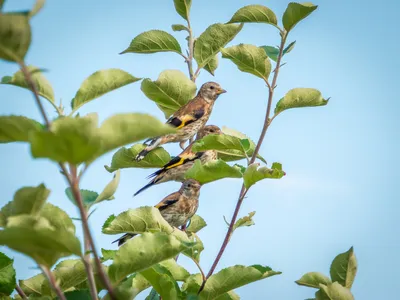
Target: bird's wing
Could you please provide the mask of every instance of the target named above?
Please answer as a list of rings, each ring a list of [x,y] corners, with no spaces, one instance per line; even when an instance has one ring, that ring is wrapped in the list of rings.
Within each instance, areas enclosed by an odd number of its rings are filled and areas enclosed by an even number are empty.
[[[204,152],[201,152],[193,153],[191,149],[192,148],[192,144],[191,144],[180,154],[172,159],[165,165],[164,165],[162,169],[166,170],[182,165],[186,163],[194,160],[200,158],[203,153]]]
[[[166,197],[160,202],[156,205],[154,206],[157,208],[161,211],[164,210],[172,205],[177,202],[178,202],[181,195],[182,194],[178,192],[174,192]]]
[[[208,105],[202,98],[196,97],[185,105],[183,106],[176,112],[167,120],[167,124],[169,124],[179,129],[189,124],[194,122],[204,116]]]

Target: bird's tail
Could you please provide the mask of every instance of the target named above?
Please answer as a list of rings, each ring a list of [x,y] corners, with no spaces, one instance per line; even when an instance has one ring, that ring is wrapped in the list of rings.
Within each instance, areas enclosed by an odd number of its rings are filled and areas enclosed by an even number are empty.
[[[145,141],[144,144],[147,146],[133,159],[136,160],[138,162],[142,160],[147,154],[158,146],[161,142],[161,137],[156,137],[158,138],[152,138]],[[145,143],[150,142],[148,145]]]
[[[116,240],[111,243],[113,243],[118,242],[118,246],[120,246],[130,239],[136,235],[134,234],[127,233]]]

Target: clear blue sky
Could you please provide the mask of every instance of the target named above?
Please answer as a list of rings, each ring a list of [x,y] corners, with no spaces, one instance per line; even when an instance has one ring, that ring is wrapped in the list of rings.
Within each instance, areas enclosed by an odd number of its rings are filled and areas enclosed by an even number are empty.
[[[399,159],[399,99],[394,87],[399,83],[399,27],[396,21],[400,5],[395,1],[382,1],[373,5],[361,0],[340,1],[315,1],[320,7],[290,34],[289,41],[297,40],[296,48],[287,56],[278,83],[276,100],[292,87],[312,87],[320,89],[325,97],[332,97],[328,106],[285,111],[273,122],[261,151],[269,162],[280,161],[288,175],[279,181],[264,181],[251,188],[240,215],[256,210],[255,226],[237,230],[218,268],[239,264],[263,264],[282,271],[282,275],[254,283],[236,291],[244,299],[302,299],[314,296],[311,289],[298,286],[293,282],[309,271],[319,271],[328,274],[331,261],[335,255],[354,246],[360,268],[352,290],[357,299],[397,299],[400,241],[398,179]],[[187,72],[181,56],[171,53],[147,55],[118,55],[138,33],[151,29],[163,29],[171,33],[170,24],[183,22],[174,10],[172,0],[122,1],[49,1],[41,13],[32,20],[33,42],[26,62],[50,70],[45,76],[52,82],[57,98],[68,104],[84,79],[95,71],[108,68],[121,68],[136,76],[155,79],[163,69],[178,69]],[[222,60],[214,78],[203,71],[197,84],[213,79],[229,91],[218,100],[209,123],[241,130],[256,141],[263,121],[267,90],[258,78],[239,72],[230,61]],[[51,189],[50,202],[62,207],[73,216],[79,215],[63,193],[66,185],[55,164],[45,160],[32,160],[28,146],[23,144],[7,144],[0,147],[2,205],[9,201],[18,187],[36,185],[43,182]],[[240,187],[240,180],[215,181],[201,190],[199,214],[209,223],[200,235],[206,247],[201,262],[204,269],[208,270],[227,229],[222,216],[231,217]],[[132,199],[133,192],[146,183],[145,176],[152,171],[131,169],[122,171],[121,182],[114,201],[102,204],[90,220],[99,247],[114,249],[110,242],[116,237],[101,235],[101,226],[108,215],[143,205],[154,205],[167,194],[178,189],[179,183],[161,184]],[[83,107],[80,113],[98,112],[101,120],[120,112],[148,112],[163,120],[163,114],[140,92],[140,83],[135,83],[105,96]],[[193,0],[192,23],[197,36],[211,23],[226,22],[240,6],[258,3],[269,6],[281,17],[287,1],[227,1]],[[27,91],[10,86],[0,86],[1,115],[20,114],[41,120],[31,95]],[[250,43],[257,45],[276,45],[280,36],[272,27],[262,24],[247,24],[231,44]],[[94,162],[83,181],[82,188],[99,191],[112,177],[102,166],[110,162],[112,152]],[[31,259],[6,249],[1,250],[14,257],[18,280],[30,277],[37,272]],[[6,1],[5,11],[30,8],[34,1]],[[17,65],[0,61],[0,76],[10,75],[17,70]],[[182,263],[191,271],[196,271],[189,261],[182,259]],[[173,33],[184,46],[184,33]],[[177,144],[167,147],[174,154],[179,151]],[[51,107],[46,104],[48,113],[56,116]]]

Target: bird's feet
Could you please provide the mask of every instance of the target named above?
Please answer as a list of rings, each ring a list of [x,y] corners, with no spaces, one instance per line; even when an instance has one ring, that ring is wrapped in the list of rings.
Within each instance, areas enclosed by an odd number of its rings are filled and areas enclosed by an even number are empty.
[[[185,148],[186,139],[185,141],[181,141],[179,144],[180,147],[183,151]]]

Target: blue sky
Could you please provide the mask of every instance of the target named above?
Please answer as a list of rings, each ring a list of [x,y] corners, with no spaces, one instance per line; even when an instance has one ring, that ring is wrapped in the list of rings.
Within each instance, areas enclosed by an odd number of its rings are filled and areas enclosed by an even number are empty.
[[[288,175],[278,181],[262,181],[252,188],[240,212],[241,216],[256,210],[255,226],[237,229],[217,269],[237,264],[262,264],[284,273],[279,276],[257,282],[237,290],[242,299],[303,299],[313,296],[313,290],[294,284],[305,272],[318,271],[328,274],[330,264],[335,255],[353,246],[360,266],[353,288],[356,299],[393,299],[397,297],[400,239],[396,229],[400,227],[398,195],[399,142],[398,138],[400,106],[394,88],[398,81],[400,47],[396,40],[400,33],[396,19],[400,4],[388,0],[372,5],[360,0],[314,1],[320,7],[290,34],[289,41],[297,40],[295,48],[287,57],[278,82],[275,102],[292,87],[314,87],[332,99],[326,107],[287,110],[274,120],[260,152],[269,162],[280,161]],[[48,1],[43,11],[32,20],[33,42],[26,59],[27,63],[48,69],[46,76],[52,83],[57,99],[68,105],[83,80],[98,69],[121,68],[138,77],[156,78],[163,69],[177,69],[187,72],[181,56],[171,53],[146,55],[120,54],[137,34],[150,29],[162,29],[172,33],[171,24],[182,23],[182,19],[175,13],[172,0],[122,1],[75,1]],[[267,91],[261,80],[246,73],[242,73],[229,61],[221,59],[215,78],[202,71],[197,84],[215,79],[229,92],[219,98],[208,124],[235,128],[257,140],[263,122]],[[22,186],[32,186],[43,182],[52,190],[49,201],[63,208],[74,217],[79,214],[63,194],[66,184],[57,171],[56,165],[46,160],[32,160],[27,144],[7,144],[0,147],[2,205],[11,200],[15,191]],[[202,267],[208,271],[227,229],[222,216],[231,217],[240,188],[240,180],[226,179],[202,187],[199,212],[209,225],[199,234],[206,248],[202,255]],[[166,195],[178,189],[179,183],[162,184],[132,198],[133,192],[146,183],[145,177],[151,170],[122,170],[121,182],[115,200],[102,204],[91,218],[91,225],[98,247],[115,249],[110,243],[115,237],[101,234],[101,226],[108,215],[143,205],[154,205]],[[102,97],[83,107],[80,113],[98,112],[100,120],[120,112],[147,112],[163,120],[163,114],[140,92],[140,83],[135,83]],[[237,9],[248,4],[265,4],[281,16],[287,3],[283,1],[229,1],[193,0],[192,25],[197,36],[210,24],[228,21]],[[1,115],[18,114],[41,120],[30,92],[10,86],[0,86]],[[279,35],[274,28],[265,24],[247,24],[230,45],[248,43],[260,45],[278,45]],[[112,176],[102,168],[111,161],[112,152],[95,161],[83,179],[82,188],[100,191]],[[37,272],[31,259],[7,249],[1,250],[15,258],[18,280],[30,277]],[[6,1],[5,10],[10,11],[30,8],[34,1]],[[0,61],[0,76],[10,75],[18,69],[16,65]],[[182,264],[193,272],[197,269],[183,257]],[[185,45],[184,33],[174,33],[180,42]],[[174,154],[179,152],[177,144],[166,147]],[[52,108],[45,103],[48,114],[55,116]]]

